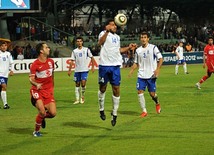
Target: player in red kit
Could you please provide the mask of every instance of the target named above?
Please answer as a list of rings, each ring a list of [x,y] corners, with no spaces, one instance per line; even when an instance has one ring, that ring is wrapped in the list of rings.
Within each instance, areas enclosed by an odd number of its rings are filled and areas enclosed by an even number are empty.
[[[207,75],[203,76],[197,84],[196,82],[196,87],[199,89],[201,89],[201,84],[205,81],[210,77],[213,72],[214,74],[214,52],[213,37],[209,37],[208,40],[208,44],[205,46],[204,51],[203,66],[203,68],[206,68],[207,65]]]
[[[36,52],[38,53],[38,57],[33,63],[30,68],[30,72],[29,79],[32,86],[30,90],[31,98],[32,105],[36,107],[38,109],[38,113],[36,117],[35,129],[33,133],[34,137],[39,137],[43,135],[38,131],[40,131],[40,127],[45,128],[46,125],[45,118],[51,118],[55,117],[56,113],[56,104],[54,98],[54,73],[54,63],[53,59],[49,58],[48,57],[50,53],[50,49],[47,44],[43,43],[39,43],[36,47]]]

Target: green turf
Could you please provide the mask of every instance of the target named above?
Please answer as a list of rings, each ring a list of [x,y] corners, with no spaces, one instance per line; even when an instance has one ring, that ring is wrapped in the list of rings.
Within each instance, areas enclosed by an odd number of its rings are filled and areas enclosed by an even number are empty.
[[[184,75],[182,65],[179,69],[179,75],[174,75],[174,66],[162,66],[161,73],[157,81],[157,91],[162,107],[162,112],[160,115],[156,114],[154,104],[149,96],[148,92],[145,93],[148,115],[145,119],[139,117],[141,110],[138,103],[137,94],[135,87],[136,79],[136,73],[130,78],[127,77],[129,69],[122,69],[121,98],[121,102],[118,113],[118,120],[116,126],[112,127],[110,121],[110,115],[112,106],[111,99],[111,88],[109,84],[106,96],[105,108],[107,119],[103,122],[99,117],[97,98],[98,85],[97,82],[97,72],[89,74],[85,99],[85,105],[73,105],[74,97],[74,82],[68,77],[66,72],[55,72],[55,96],[57,103],[57,116],[53,119],[46,120],[47,125],[45,129],[40,130],[44,137],[38,138],[32,136],[37,111],[30,103],[29,91],[30,85],[28,81],[28,74],[17,74],[9,79],[8,92],[8,99],[11,109],[7,110],[2,109],[2,102],[0,112],[0,154],[7,154],[11,155],[16,154],[20,155],[29,154],[33,155],[44,154],[57,154],[70,155],[81,154],[104,155],[135,155],[139,154],[150,155],[203,155],[209,155],[214,154],[213,145],[214,147],[214,112],[213,108],[214,100],[214,88],[213,90],[214,81],[213,76],[203,84],[201,90],[197,90],[194,85],[206,72],[201,65],[188,65],[189,75]]]

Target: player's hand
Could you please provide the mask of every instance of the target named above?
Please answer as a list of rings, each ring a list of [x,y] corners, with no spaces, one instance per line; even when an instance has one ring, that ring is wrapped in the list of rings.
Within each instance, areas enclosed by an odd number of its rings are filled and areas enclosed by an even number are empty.
[[[37,89],[38,90],[42,88],[42,84],[39,83],[36,85]]]
[[[206,64],[204,62],[203,67],[204,68],[206,68]]]
[[[137,44],[135,43],[130,43],[129,46],[130,51],[131,50],[135,50],[137,48]]]
[[[71,74],[71,71],[68,71],[68,76],[72,75]]]
[[[9,76],[13,76],[14,74],[13,70],[12,72],[11,70],[9,73]]]
[[[113,26],[110,25],[106,25],[105,29],[108,31],[111,31],[111,27]]]
[[[93,74],[95,70],[93,66],[91,69],[91,70]]]

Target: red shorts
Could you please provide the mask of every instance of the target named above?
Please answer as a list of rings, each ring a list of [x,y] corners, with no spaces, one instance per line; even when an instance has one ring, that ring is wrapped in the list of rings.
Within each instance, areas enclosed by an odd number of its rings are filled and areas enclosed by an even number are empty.
[[[53,89],[48,89],[42,90],[44,89],[39,90],[35,89],[30,89],[31,99],[32,104],[35,106],[36,101],[40,99],[42,100],[44,105],[49,104],[51,102],[55,102],[53,93]]]
[[[208,72],[214,72],[214,64],[212,63],[207,63]]]

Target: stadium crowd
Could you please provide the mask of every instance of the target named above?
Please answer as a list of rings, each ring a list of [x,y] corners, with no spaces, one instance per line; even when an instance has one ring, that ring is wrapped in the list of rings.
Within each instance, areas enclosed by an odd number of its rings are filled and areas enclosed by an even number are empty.
[[[184,42],[185,51],[187,52],[202,51],[207,38],[214,35],[214,25],[194,25],[188,26],[184,24],[176,23],[170,25],[166,27],[162,25],[152,26],[148,21],[147,25],[137,27],[131,30],[126,27],[124,28],[118,28],[118,34],[124,37],[121,38],[122,46],[127,46],[127,42],[131,41],[135,42],[139,41],[139,33],[143,30],[148,31],[151,35],[152,42],[158,46],[159,50],[163,53],[173,52],[178,45],[178,41],[181,40]],[[9,32],[12,40],[33,40],[44,41],[51,40],[51,36],[53,36],[53,41],[54,43],[66,46],[68,45],[69,37],[67,34],[71,34],[71,36],[84,36],[84,41],[91,50],[94,56],[99,55],[100,48],[97,44],[98,33],[102,30],[102,26],[96,25],[90,30],[85,30],[83,26],[81,25],[73,27],[63,23],[58,25],[54,25],[53,31],[48,30],[51,29],[44,24],[37,23],[36,25],[25,23],[17,23],[15,30]],[[15,60],[17,57],[21,52],[26,60],[27,59],[36,58],[35,51],[35,47],[28,45],[21,47],[17,46],[9,49],[13,56]],[[123,56],[126,59],[131,57],[130,52]],[[52,57],[56,57],[60,54],[52,54]],[[74,48],[75,46],[71,40],[71,47]],[[31,38],[26,37],[30,35]],[[61,33],[65,31],[67,33]],[[75,40],[75,37],[72,38]]]

